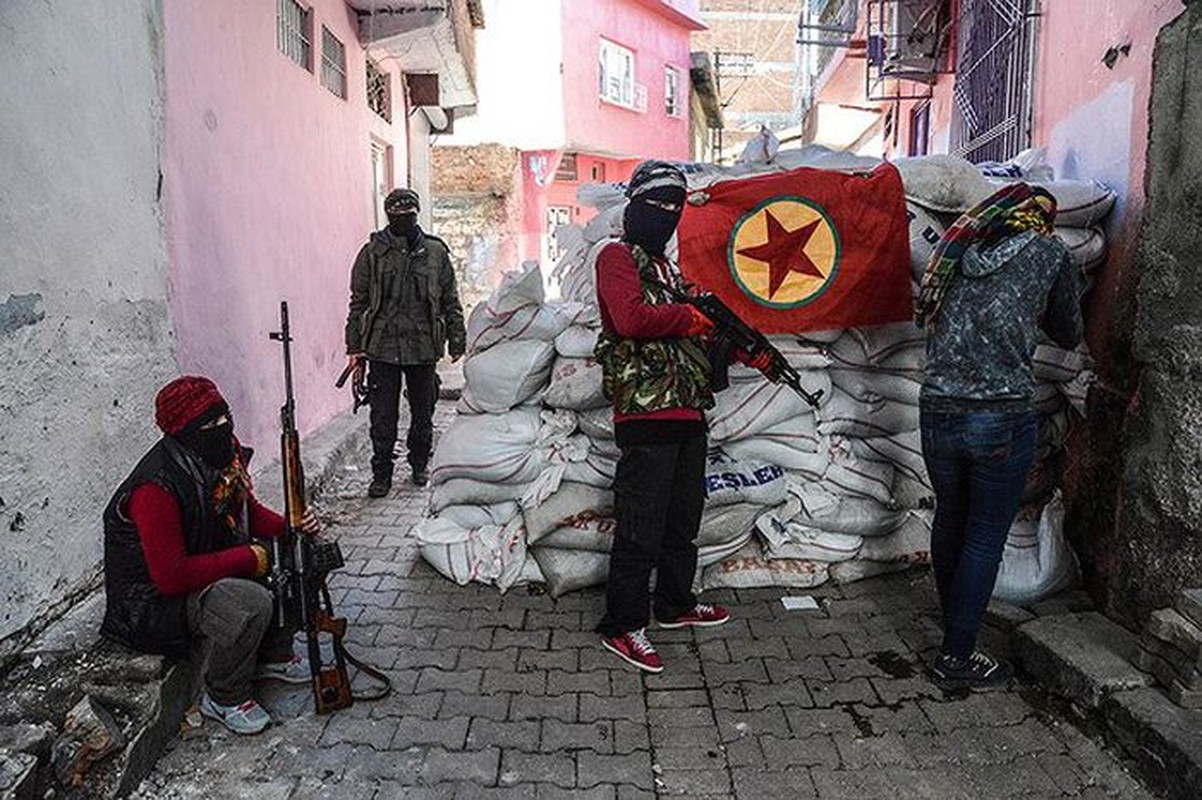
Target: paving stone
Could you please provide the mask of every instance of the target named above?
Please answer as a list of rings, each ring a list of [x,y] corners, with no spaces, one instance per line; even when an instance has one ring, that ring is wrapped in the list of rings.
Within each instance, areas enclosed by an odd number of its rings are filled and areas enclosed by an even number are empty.
[[[784,711],[778,707],[771,707],[760,710],[748,711],[715,711],[711,713],[716,717],[721,739],[725,742],[733,741],[750,736],[757,736],[768,734],[784,737],[789,736],[789,727]]]
[[[439,716],[445,700],[442,692],[433,692],[419,695],[395,692],[380,700],[370,704],[370,716],[374,718],[396,717],[411,717],[423,719],[433,719]]]
[[[1018,648],[1023,667],[1052,692],[1089,707],[1098,707],[1105,696],[1114,692],[1150,685],[1150,678],[1131,664],[1136,648],[1135,637],[1125,629],[1097,612],[1079,613],[1040,618],[1017,629]]]
[[[656,747],[654,754],[655,764],[662,770],[707,769],[726,769],[728,762],[726,756],[726,747],[708,748],[674,745],[663,745]]]
[[[752,711],[775,706],[813,707],[814,703],[806,683],[801,678],[767,685],[752,683],[741,686],[745,708]]]
[[[436,633],[434,648],[447,649],[471,648],[484,651],[490,648],[494,629],[489,627],[482,628],[474,626],[463,630],[441,629]]]
[[[933,684],[926,676],[903,679],[869,678],[869,682],[883,703],[888,704],[925,698],[942,699],[946,693]]]
[[[612,726],[613,752],[617,754],[623,754],[650,748],[650,737],[647,725],[623,720],[614,720]]]
[[[806,768],[792,768],[782,771],[767,771],[755,769],[735,768],[732,773],[735,795],[740,798],[752,798],[756,800],[790,800],[794,798],[814,798],[819,796]]]
[[[580,787],[586,788],[602,784],[625,784],[649,791],[654,789],[651,754],[647,751],[639,751],[621,754],[602,754],[582,749],[576,756],[577,782]]]
[[[754,737],[748,737],[724,744],[727,763],[730,767],[746,767],[765,768],[766,760],[758,739]],[[696,752],[691,747],[689,751]]]
[[[838,635],[832,635],[819,638],[812,638],[806,637],[798,639],[786,639],[790,653],[796,661],[813,656],[837,656],[850,657],[851,653],[842,637]]]
[[[731,682],[744,683],[752,682],[766,684],[770,682],[767,671],[762,660],[758,659],[751,659],[743,661],[735,661],[729,664],[704,664],[704,672],[706,684],[711,687],[718,686]]]
[[[712,727],[715,723],[715,713],[707,706],[699,707],[657,708],[647,709],[646,716],[648,723],[654,726],[673,727]]]
[[[576,694],[549,695],[544,697],[532,696],[519,693],[512,696],[509,720],[524,720],[557,719],[564,722],[576,722],[578,718],[578,698]]]
[[[402,750],[418,745],[438,745],[447,749],[460,749],[464,748],[470,721],[467,716],[448,719],[428,720],[413,718],[404,718],[399,721],[391,745],[391,749]]]
[[[551,650],[538,650],[527,648],[520,648],[517,667],[517,672],[525,672],[555,669],[574,673],[579,667],[579,651],[575,649]]]
[[[500,628],[495,630],[493,640],[493,647],[498,648],[513,647],[546,650],[549,646],[551,634],[549,630],[511,630]]]
[[[347,715],[335,715],[330,718],[319,740],[320,745],[333,745],[341,743],[365,744],[382,750],[389,747],[398,725],[397,718],[371,719],[358,718]]]
[[[784,710],[792,735],[799,738],[822,734],[855,735],[858,731],[852,717],[841,708],[807,708],[785,707]]]
[[[877,735],[888,732],[921,731],[935,731],[934,726],[917,702],[911,701],[890,705],[873,707],[857,704],[842,708],[852,716],[858,727],[867,727],[866,735]]]
[[[497,784],[500,760],[500,750],[494,747],[473,751],[448,751],[441,748],[432,748],[427,753],[420,772],[421,782],[427,784],[433,784],[445,781],[465,781],[492,786]]]
[[[732,790],[730,775],[724,770],[665,770],[658,777],[657,783],[660,795],[695,797],[730,797]]]
[[[403,751],[388,751],[359,746],[346,759],[342,782],[350,786],[371,782],[378,779],[395,781],[407,785],[416,784],[424,767],[427,751],[423,748],[413,748]]]
[[[867,679],[857,678],[849,681],[832,683],[817,681],[806,682],[815,706],[820,707],[828,707],[843,703],[862,703],[872,705],[879,703],[880,699],[872,685]]]
[[[622,719],[640,723],[648,718],[648,712],[644,700],[638,696],[623,696],[617,697],[601,696],[582,692],[579,696],[578,718],[580,722],[586,723],[601,719]]]
[[[860,770],[834,770],[823,768],[814,768],[809,772],[819,797],[843,800],[862,800],[866,798],[881,798],[898,797],[900,788],[905,787],[905,797],[936,798],[940,800],[980,800],[979,790],[973,783],[961,774],[927,769],[919,770],[900,768],[875,768]]]
[[[856,770],[874,766],[891,766],[914,767],[918,765],[909,751],[902,736],[896,733],[887,733],[870,737],[838,737],[836,742],[842,766],[847,769]]]
[[[706,691],[698,689],[681,689],[673,690],[648,691],[646,695],[646,708],[674,708],[705,707],[709,705],[709,697]]]
[[[837,767],[840,763],[839,751],[834,742],[847,737],[820,733],[802,738],[790,738],[774,736],[759,737],[759,743],[769,770],[779,770],[800,766],[820,766]]]
[[[452,649],[414,648],[395,651],[395,660],[391,666],[401,669],[433,667],[445,671],[455,671],[460,655],[460,651],[457,647]]]
[[[988,604],[984,619],[986,623],[1007,631],[1012,631],[1021,625],[1034,620],[1037,615],[1019,606],[994,598]]]
[[[767,658],[763,661],[771,681],[775,683],[798,679],[829,681],[835,680],[833,673],[829,668],[825,658],[818,656],[811,656],[806,658],[794,659],[783,659]]]
[[[535,720],[507,722],[500,722],[480,717],[472,718],[467,737],[466,746],[471,749],[480,749],[490,746],[534,752],[538,751],[541,727],[539,721]]]
[[[457,612],[419,608],[414,616],[413,625],[417,627],[433,627],[442,630],[469,630],[470,615]]]
[[[497,649],[480,649],[466,648],[459,650],[456,669],[460,670],[471,669],[487,669],[516,671],[519,648],[513,647]]]
[[[479,691],[484,671],[479,669],[470,669],[458,671],[449,671],[433,667],[427,667],[421,669],[416,688],[417,693],[433,691],[457,691],[469,694],[473,694]]]
[[[480,686],[483,693],[502,692],[512,692],[533,695],[542,695],[546,693],[547,681],[547,673],[542,670],[533,670],[525,672],[515,672],[503,669],[485,669]]]
[[[1003,692],[980,692],[957,697],[950,697],[942,701],[926,698],[919,699],[917,703],[938,732],[948,733],[963,728],[986,726],[1001,726],[1017,724],[1033,714],[1031,707],[1018,696]]]
[[[511,778],[518,782],[550,783],[565,789],[570,789],[576,786],[576,764],[575,755],[570,752],[540,753],[529,753],[516,750],[506,750],[502,752],[501,773],[508,782]]]
[[[553,695],[567,693],[584,693],[608,697],[611,693],[610,676],[608,671],[598,670],[583,672],[552,669],[547,672],[547,695]]]
[[[566,750],[590,749],[600,753],[609,753],[614,751],[612,722],[598,721],[591,723],[567,723],[552,719],[544,719],[542,725],[540,748],[541,752],[556,752]]]

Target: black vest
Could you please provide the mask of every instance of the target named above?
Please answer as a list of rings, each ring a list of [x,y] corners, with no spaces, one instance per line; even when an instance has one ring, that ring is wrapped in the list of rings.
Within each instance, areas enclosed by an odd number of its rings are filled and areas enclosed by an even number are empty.
[[[128,515],[128,501],[133,491],[145,483],[156,483],[171,494],[179,506],[187,554],[194,555],[225,549],[239,543],[211,511],[207,499],[216,476],[172,437],[163,437],[143,458],[115,492],[104,512],[104,565],[106,596],[106,612],[100,631],[102,635],[136,651],[181,658],[189,657],[190,641],[186,617],[186,596],[168,597],[159,592],[152,582],[136,527]]]

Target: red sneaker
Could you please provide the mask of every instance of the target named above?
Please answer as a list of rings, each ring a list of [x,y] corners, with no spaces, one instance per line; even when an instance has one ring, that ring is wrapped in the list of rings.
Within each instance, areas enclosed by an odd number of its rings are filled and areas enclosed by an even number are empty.
[[[602,636],[602,646],[638,668],[651,673],[659,673],[663,671],[663,665],[662,661],[647,637],[644,629],[639,628],[613,637]]]
[[[693,609],[682,614],[671,620],[659,620],[659,627],[669,629],[691,626],[696,627],[709,627],[721,625],[730,620],[730,613],[721,606],[698,603]]]

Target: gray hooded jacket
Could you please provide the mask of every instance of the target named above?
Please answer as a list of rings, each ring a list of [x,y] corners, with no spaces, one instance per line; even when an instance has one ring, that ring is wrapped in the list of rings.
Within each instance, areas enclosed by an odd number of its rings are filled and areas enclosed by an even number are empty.
[[[1008,238],[986,250],[975,244],[967,250],[961,262],[961,275],[950,285],[933,328],[928,330],[925,375],[921,398],[924,409],[955,411],[982,409],[983,405],[996,410],[1029,408],[1036,393],[1032,362],[1040,328],[1057,345],[1070,349],[1082,342],[1083,328],[1080,301],[1084,284],[1082,273],[1061,241],[1030,231]]]

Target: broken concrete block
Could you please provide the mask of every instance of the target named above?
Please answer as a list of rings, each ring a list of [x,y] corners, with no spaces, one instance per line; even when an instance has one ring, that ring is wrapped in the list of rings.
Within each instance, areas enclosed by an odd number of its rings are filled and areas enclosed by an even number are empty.
[[[85,696],[66,716],[62,732],[53,745],[52,760],[57,778],[65,786],[77,787],[82,786],[85,773],[96,762],[125,745],[124,737],[113,716],[90,696]]]
[[[1035,619],[1035,615],[1022,607],[994,598],[989,602],[985,615],[985,622],[1004,631],[1011,631],[1025,623]]]
[[[1190,588],[1181,590],[1178,594],[1175,607],[1178,612],[1197,626],[1202,627],[1202,588]]]
[[[1202,711],[1188,710],[1173,704],[1166,696],[1156,689],[1146,688],[1112,694],[1104,701],[1101,710],[1108,727],[1124,747],[1144,768],[1141,773],[1151,781],[1151,787],[1165,797],[1180,800],[1202,798]]]
[[[35,757],[48,757],[51,744],[56,732],[54,726],[49,723],[34,724],[30,723],[17,723],[10,725],[0,725],[0,749],[29,754]]]
[[[1139,669],[1152,675],[1161,686],[1168,688],[1175,683],[1181,685],[1184,690],[1189,691],[1202,690],[1202,673],[1191,667],[1186,670],[1181,670],[1173,663],[1159,656],[1151,650],[1140,647],[1133,662]]]
[[[1146,631],[1140,640],[1140,646],[1157,657],[1169,663],[1176,671],[1188,671],[1196,668],[1196,662],[1185,653],[1170,642],[1157,638]]]
[[[1172,645],[1185,653],[1186,657],[1195,663],[1202,663],[1199,660],[1202,655],[1202,630],[1171,607],[1153,611],[1144,632]]]
[[[1177,681],[1174,681],[1169,687],[1168,691],[1170,699],[1177,705],[1187,709],[1202,709],[1202,691],[1194,689],[1187,688]]]
[[[1136,636],[1098,612],[1043,617],[1019,627],[1016,633],[1018,653],[1023,667],[1051,691],[1071,700],[1096,708],[1111,693],[1151,685],[1151,678],[1131,664],[1137,649]]]
[[[1058,594],[1034,604],[1031,608],[1034,614],[1041,617],[1059,614],[1076,613],[1090,611],[1095,609],[1095,605],[1091,597],[1082,590],[1070,590]]]
[[[6,800],[33,800],[36,796],[36,781],[37,759],[29,754],[0,748],[0,796]]]

